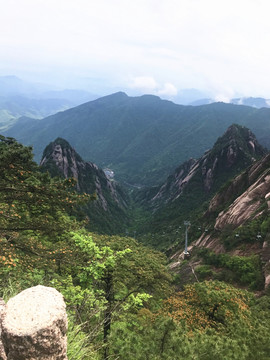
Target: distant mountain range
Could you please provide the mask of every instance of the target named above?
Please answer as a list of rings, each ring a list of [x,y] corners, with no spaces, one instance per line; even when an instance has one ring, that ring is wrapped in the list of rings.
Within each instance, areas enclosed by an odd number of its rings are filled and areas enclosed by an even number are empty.
[[[36,159],[40,160],[43,150],[48,143],[58,137],[65,138],[88,161],[94,162],[101,168],[110,167],[114,172],[117,179],[132,185],[157,185],[166,179],[168,173],[172,172],[177,166],[192,157],[199,158],[207,149],[211,148],[218,137],[222,135],[231,124],[239,124],[250,128],[254,133],[261,144],[270,148],[270,109],[257,109],[250,107],[231,104],[217,103],[195,107],[178,105],[155,96],[149,95],[138,97],[130,97],[120,92],[83,104],[79,106],[56,114],[38,121],[33,119],[21,118],[12,127],[5,131],[4,135],[15,137],[18,141],[28,145],[33,145]]]
[[[90,100],[98,98],[98,96],[82,90],[73,90],[69,89],[63,90],[52,90],[48,85],[26,82],[15,76],[2,76],[0,79],[0,131],[5,130],[14,124],[19,117],[26,116],[31,118],[40,119],[83,103]]]
[[[234,98],[230,100],[230,104],[243,105],[253,107],[258,109],[263,108],[269,108],[270,106],[270,99],[267,99],[259,97],[242,97],[240,98]],[[210,98],[202,98],[191,102],[187,105],[198,106],[203,105],[210,104],[215,102],[216,101]]]

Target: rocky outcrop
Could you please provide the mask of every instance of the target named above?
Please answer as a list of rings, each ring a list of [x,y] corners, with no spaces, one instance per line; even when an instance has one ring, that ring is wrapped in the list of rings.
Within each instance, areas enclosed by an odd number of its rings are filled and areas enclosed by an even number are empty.
[[[67,317],[63,297],[56,289],[38,285],[38,286],[27,289],[11,299],[7,302],[2,322],[2,339],[7,360],[42,360],[67,360],[67,340],[66,336],[67,328]]]
[[[76,179],[76,187],[79,192],[92,193],[96,193],[97,197],[96,203],[98,203],[106,212],[109,208],[107,196],[109,196],[119,207],[125,207],[124,201],[117,190],[116,183],[109,180],[103,170],[93,163],[84,161],[74,149],[70,145],[66,140],[59,138],[47,146],[44,152],[40,165],[42,169],[49,171],[52,176],[57,175],[67,178],[71,177]]]
[[[222,211],[217,217],[215,225],[215,229],[219,230],[223,229],[227,225],[233,225],[234,227],[238,227],[246,221],[260,215],[259,209],[262,203],[265,199],[269,206],[270,191],[270,168],[267,172],[260,176],[260,178],[252,185],[240,196],[232,203],[226,211]],[[268,205],[268,210],[270,208]]]
[[[159,198],[163,203],[165,202],[172,201],[178,197],[179,197],[183,189],[192,177],[196,171],[198,167],[198,162],[194,159],[190,159],[179,167],[174,174],[169,177],[165,183],[161,186],[156,194],[151,201],[154,202],[159,201]]]
[[[174,174],[168,177],[166,182],[162,186],[158,188],[151,200],[152,207],[158,207],[162,204],[172,202],[179,198],[185,190],[191,193],[196,192],[198,196],[207,198],[229,179],[252,164],[255,160],[260,158],[265,154],[265,150],[257,141],[254,134],[247,128],[237,125],[232,125],[227,130],[223,136],[218,139],[211,150],[206,151],[204,155],[198,160],[191,159],[183,164],[175,170]]]
[[[96,194],[95,200],[88,203],[84,208],[80,216],[86,215],[89,220],[87,227],[92,231],[107,232],[112,233],[124,231],[128,223],[127,208],[127,201],[128,197],[119,186],[116,181],[109,179],[106,175],[103,170],[93,163],[88,161],[84,161],[76,151],[71,146],[65,139],[58,138],[45,148],[42,159],[40,164],[42,171],[48,171],[51,176],[59,176],[63,178],[74,178],[76,181],[76,189],[79,193]]]
[[[222,230],[225,226],[230,225],[236,227],[260,214],[259,208],[265,201],[269,210],[270,208],[270,154],[268,154],[253,165],[244,172],[235,178],[225,187],[214,196],[209,205],[208,211],[206,212],[205,217],[213,217],[213,213],[217,214],[215,226],[216,230]],[[224,206],[227,208],[224,210]]]
[[[76,179],[78,181],[78,165],[82,165],[83,163],[80,159],[76,159],[76,154],[74,150],[75,149],[70,148],[68,154],[67,148],[62,147],[60,144],[55,144],[53,150],[50,155],[51,159],[59,170],[64,176],[65,178],[72,177]],[[45,165],[49,158],[45,157],[44,157],[41,162],[40,166]],[[77,187],[80,191],[78,182],[77,181]]]
[[[210,202],[208,209],[202,219],[206,227],[214,227],[214,231],[208,234],[203,234],[194,244],[195,246],[208,248],[217,253],[226,252],[226,245],[228,250],[228,244],[233,243],[229,250],[232,255],[247,256],[254,254],[261,256],[262,268],[265,280],[265,288],[269,287],[270,283],[270,231],[267,221],[269,217],[270,209],[270,153],[255,163],[229,182],[216,194]],[[252,224],[260,224],[257,228],[258,233],[257,236],[253,234],[249,236],[249,232],[245,232],[245,226],[247,230],[254,219],[257,221]],[[226,235],[228,239],[224,242]],[[223,235],[223,240],[220,240]]]

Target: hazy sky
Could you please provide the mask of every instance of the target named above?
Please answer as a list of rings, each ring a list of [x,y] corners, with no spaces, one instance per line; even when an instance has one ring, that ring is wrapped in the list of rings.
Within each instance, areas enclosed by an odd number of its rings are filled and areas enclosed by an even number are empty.
[[[33,80],[52,82],[67,86],[92,86],[94,90],[103,89],[127,89],[144,93],[153,93],[169,98],[175,96],[181,89],[192,88],[207,90],[218,99],[224,100],[238,95],[270,97],[270,0],[98,0],[0,0],[1,9],[0,14],[0,75],[14,74]]]

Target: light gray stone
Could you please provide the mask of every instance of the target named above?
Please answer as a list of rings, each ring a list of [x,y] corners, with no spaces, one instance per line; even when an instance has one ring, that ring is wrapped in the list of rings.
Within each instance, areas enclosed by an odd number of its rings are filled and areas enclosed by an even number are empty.
[[[58,291],[53,288],[38,285],[38,286],[27,289],[8,301],[6,305],[6,310],[2,325],[2,338],[6,354],[8,360],[40,360],[66,360],[67,340],[66,336],[67,328],[67,317],[63,297]]]

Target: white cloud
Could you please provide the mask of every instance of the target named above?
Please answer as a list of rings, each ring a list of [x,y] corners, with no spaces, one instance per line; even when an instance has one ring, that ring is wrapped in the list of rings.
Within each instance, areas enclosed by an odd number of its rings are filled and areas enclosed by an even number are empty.
[[[45,67],[53,73],[61,71],[71,75],[79,72],[83,76],[104,74],[107,81],[119,86],[119,79],[126,79],[130,74],[134,75],[133,88],[143,89],[147,92],[162,92],[173,95],[175,91],[168,83],[178,89],[189,88],[209,89],[218,78],[218,93],[223,93],[221,86],[230,87],[246,95],[263,95],[270,98],[269,66],[270,52],[266,42],[270,35],[269,11],[270,7],[269,0],[229,0],[225,1],[209,0],[139,0],[135,1],[119,0],[8,0],[0,0],[0,40],[1,62],[0,71],[5,67],[16,70],[22,63],[26,70],[38,69],[41,73]]]
[[[169,82],[166,82],[163,84],[158,83],[153,77],[149,76],[139,76],[133,78],[129,85],[130,88],[138,91],[141,93],[149,93],[160,96],[164,98],[172,98],[177,95],[178,91],[176,87],[176,86]]]
[[[173,97],[177,95],[178,91],[177,89],[173,84],[169,83],[165,83],[163,87],[159,90],[158,90],[157,94],[161,96],[163,95],[167,97],[167,96],[169,97]]]
[[[134,78],[133,78],[131,83],[130,84],[130,88],[132,88],[136,89],[140,91],[147,92],[156,92],[158,85],[154,78],[149,76],[139,76]]]

